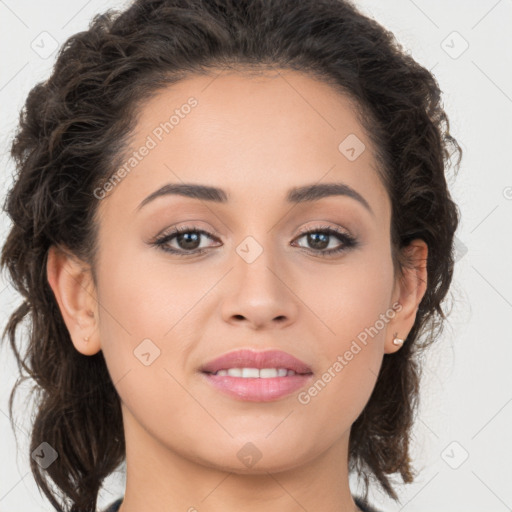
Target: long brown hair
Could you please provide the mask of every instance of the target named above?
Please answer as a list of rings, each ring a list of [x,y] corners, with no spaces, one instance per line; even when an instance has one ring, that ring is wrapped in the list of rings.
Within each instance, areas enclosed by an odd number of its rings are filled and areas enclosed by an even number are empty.
[[[371,477],[394,499],[398,499],[387,475],[399,472],[404,482],[412,482],[415,475],[409,455],[410,432],[418,402],[420,374],[418,355],[439,336],[446,315],[441,305],[451,283],[454,263],[452,249],[460,214],[449,193],[444,173],[452,154],[458,153],[457,169],[463,152],[450,134],[437,80],[402,49],[390,32],[343,0],[137,0],[123,12],[109,11],[94,18],[88,29],[69,38],[60,50],[50,78],[34,86],[26,100],[10,152],[18,170],[4,207],[13,222],[2,252],[1,263],[23,300],[10,316],[5,331],[24,376],[12,390],[9,403],[11,418],[14,393],[23,379],[33,379],[38,401],[31,437],[31,452],[46,441],[58,454],[58,459],[45,470],[30,457],[32,475],[56,510],[94,512],[101,482],[124,461],[125,443],[119,397],[109,375],[102,352],[86,357],[74,348],[46,276],[47,253],[52,244],[66,247],[94,268],[97,237],[95,189],[116,171],[138,113],[150,95],[190,74],[230,68],[295,69],[325,81],[353,99],[358,106],[361,122],[378,149],[381,174],[392,203],[391,236],[394,262],[399,272],[407,262],[401,260],[399,250],[418,237],[428,244],[427,289],[406,342],[397,353],[385,355],[374,391],[360,416],[352,426],[349,447],[350,468],[364,479],[366,498]],[[17,330],[27,320],[30,327],[26,340]]]

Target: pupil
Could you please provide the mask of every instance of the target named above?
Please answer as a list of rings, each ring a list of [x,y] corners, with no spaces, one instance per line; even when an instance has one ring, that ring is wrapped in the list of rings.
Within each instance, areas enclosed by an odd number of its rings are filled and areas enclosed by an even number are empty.
[[[193,249],[197,248],[197,243],[199,240],[200,233],[182,233],[178,235],[177,239],[179,244],[181,248],[186,249]],[[184,240],[185,238],[185,246],[182,246],[181,242]],[[191,241],[190,240],[191,236],[192,237],[196,239]],[[190,243],[188,242],[192,242],[192,246],[188,245]]]
[[[188,232],[190,233],[180,233],[177,237],[178,243],[182,249],[187,249],[192,250],[197,248],[199,240],[200,234],[196,233]],[[314,233],[308,235],[308,242],[316,249],[325,249],[328,245],[328,241],[329,235],[324,233]]]
[[[314,248],[319,249],[327,248],[328,244],[327,237],[328,239],[329,235],[324,233],[316,233],[312,234],[308,234],[308,243],[314,242],[312,244]],[[318,238],[323,238],[324,240],[320,242],[320,246],[319,247],[317,242]]]

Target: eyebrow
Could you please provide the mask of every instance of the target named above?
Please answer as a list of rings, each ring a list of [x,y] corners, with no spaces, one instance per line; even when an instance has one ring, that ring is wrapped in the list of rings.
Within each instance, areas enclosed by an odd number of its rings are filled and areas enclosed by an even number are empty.
[[[326,183],[324,184],[317,184],[295,187],[289,190],[286,197],[286,202],[297,204],[315,201],[332,196],[346,196],[354,199],[361,204],[374,216],[374,213],[366,199],[349,185],[342,183]],[[167,195],[177,195],[224,204],[228,202],[228,194],[222,189],[215,187],[205,185],[193,184],[179,184],[169,183],[156,190],[144,199],[137,208],[138,210],[150,202],[159,197]]]

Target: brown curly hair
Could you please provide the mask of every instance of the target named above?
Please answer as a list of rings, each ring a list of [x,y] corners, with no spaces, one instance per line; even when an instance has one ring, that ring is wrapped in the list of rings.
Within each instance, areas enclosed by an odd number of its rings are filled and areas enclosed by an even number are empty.
[[[24,301],[9,317],[2,339],[7,335],[19,365],[28,374],[16,382],[9,401],[11,420],[14,394],[21,381],[32,377],[39,398],[31,436],[31,453],[45,440],[60,454],[57,460],[43,471],[31,456],[30,463],[35,480],[56,510],[94,512],[102,481],[124,461],[125,445],[120,401],[101,352],[87,357],[75,350],[47,279],[46,264],[50,245],[65,247],[92,266],[94,278],[98,200],[92,192],[117,169],[144,102],[165,87],[193,74],[205,74],[224,69],[288,69],[301,71],[332,85],[357,103],[360,121],[377,149],[381,175],[392,203],[391,232],[394,266],[399,272],[408,262],[402,260],[399,250],[417,237],[428,243],[427,289],[418,309],[415,323],[400,351],[385,355],[375,387],[363,411],[352,426],[349,445],[349,468],[363,478],[366,498],[371,477],[394,499],[398,499],[387,475],[399,472],[404,482],[412,482],[415,475],[409,455],[409,438],[418,402],[420,374],[418,355],[439,336],[446,314],[441,305],[451,283],[454,263],[453,242],[460,214],[449,193],[444,171],[458,152],[457,169],[463,152],[451,135],[437,80],[400,47],[392,33],[361,13],[348,0],[137,0],[122,12],[111,10],[94,18],[88,29],[69,38],[60,50],[50,78],[34,86],[27,97],[11,147],[17,171],[4,207],[13,223],[2,251],[1,264]],[[18,328],[27,316],[30,327],[23,355]]]

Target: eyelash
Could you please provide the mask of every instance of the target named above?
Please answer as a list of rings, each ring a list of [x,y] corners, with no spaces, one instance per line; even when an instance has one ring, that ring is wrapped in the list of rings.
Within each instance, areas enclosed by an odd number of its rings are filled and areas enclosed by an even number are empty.
[[[327,257],[341,253],[358,245],[358,241],[352,236],[336,228],[329,226],[320,226],[315,228],[300,230],[300,236],[296,237],[299,239],[308,234],[317,233],[332,235],[340,239],[342,243],[341,247],[327,250],[319,250],[302,248],[307,252],[315,254],[322,257]],[[166,252],[182,257],[194,256],[202,254],[206,252],[209,248],[198,249],[186,252],[169,248],[166,244],[180,234],[185,233],[192,233],[205,235],[210,238],[214,238],[211,234],[203,230],[188,226],[180,226],[165,234],[155,239],[151,244]]]

